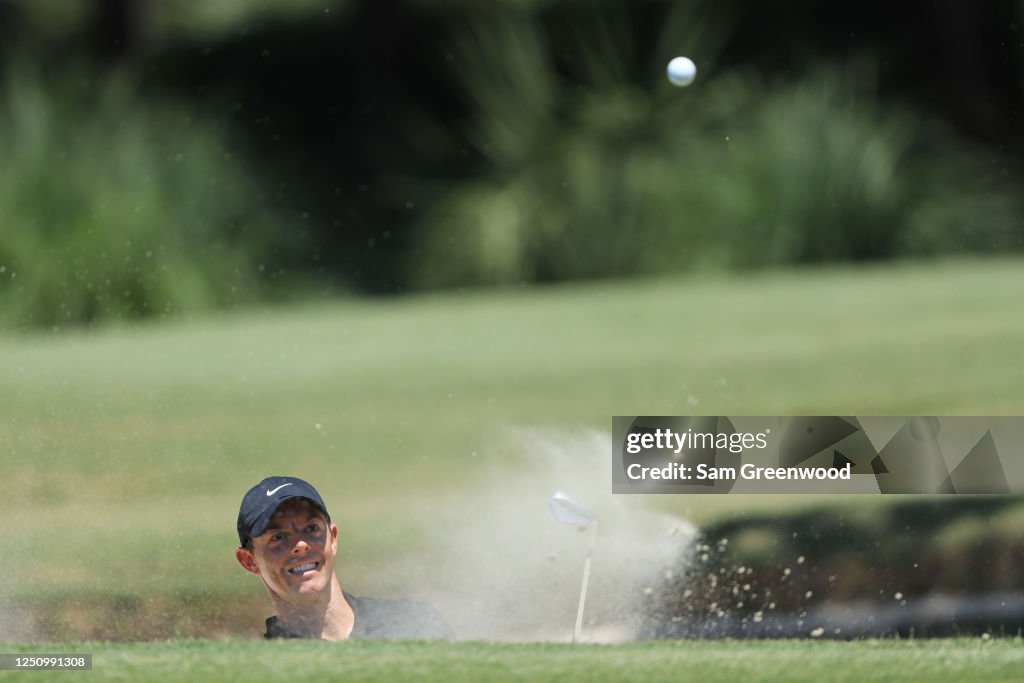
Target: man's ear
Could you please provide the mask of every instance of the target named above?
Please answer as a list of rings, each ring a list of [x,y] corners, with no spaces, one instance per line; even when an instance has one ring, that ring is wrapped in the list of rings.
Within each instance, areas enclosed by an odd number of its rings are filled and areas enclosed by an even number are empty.
[[[252,551],[244,547],[237,547],[235,555],[236,559],[241,566],[247,571],[253,574],[257,575],[261,574]]]
[[[333,551],[335,554],[337,550],[338,536],[338,529],[335,524],[331,524],[330,530],[331,532],[331,540]]]

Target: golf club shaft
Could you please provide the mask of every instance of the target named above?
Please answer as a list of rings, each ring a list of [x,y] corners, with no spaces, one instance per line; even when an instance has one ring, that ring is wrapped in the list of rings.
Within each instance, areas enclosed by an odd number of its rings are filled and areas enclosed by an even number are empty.
[[[591,531],[588,541],[582,579],[580,595],[576,620],[572,638],[572,642],[577,642],[580,636],[582,625],[582,621],[588,585],[591,564],[592,554],[597,532],[597,521],[591,522]]]

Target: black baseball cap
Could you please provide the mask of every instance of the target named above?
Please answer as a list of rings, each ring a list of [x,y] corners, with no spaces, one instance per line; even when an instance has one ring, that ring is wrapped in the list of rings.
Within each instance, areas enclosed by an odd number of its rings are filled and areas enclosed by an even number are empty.
[[[322,511],[330,524],[330,516],[320,495],[312,485],[300,478],[284,476],[272,476],[264,479],[249,490],[245,495],[241,503],[237,523],[237,528],[240,544],[244,546],[247,539],[261,535],[265,532],[274,513],[283,502],[296,498],[306,499]]]

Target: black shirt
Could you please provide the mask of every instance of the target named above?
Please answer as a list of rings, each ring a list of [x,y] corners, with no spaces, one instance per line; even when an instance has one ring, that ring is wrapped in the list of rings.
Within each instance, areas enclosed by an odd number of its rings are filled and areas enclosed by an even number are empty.
[[[406,600],[367,598],[357,598],[343,591],[343,596],[354,612],[354,623],[349,639],[452,639],[453,633],[434,608],[424,603]],[[279,624],[276,615],[266,619],[265,639],[282,638],[300,638],[304,636],[291,633]]]

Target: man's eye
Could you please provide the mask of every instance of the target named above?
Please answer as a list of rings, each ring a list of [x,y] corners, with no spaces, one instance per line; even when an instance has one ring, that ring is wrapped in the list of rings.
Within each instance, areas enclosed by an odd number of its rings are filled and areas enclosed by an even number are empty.
[[[317,532],[321,529],[319,524],[312,523],[314,524],[309,524],[307,527],[307,532]]]
[[[270,539],[272,542],[281,540],[285,537],[284,533],[279,532],[272,535]]]

